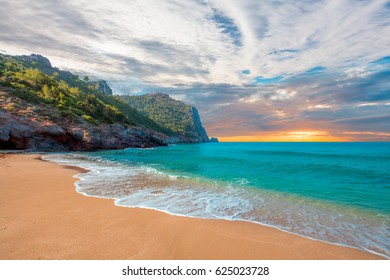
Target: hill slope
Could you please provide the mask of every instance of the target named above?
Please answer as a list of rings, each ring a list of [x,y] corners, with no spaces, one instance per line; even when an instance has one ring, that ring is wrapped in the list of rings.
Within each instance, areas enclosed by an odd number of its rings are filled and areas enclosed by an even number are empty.
[[[0,148],[15,149],[60,150],[116,149],[130,147],[147,147],[182,141],[181,137],[168,128],[161,126],[129,105],[121,99],[112,95],[111,90],[105,81],[92,82],[87,78],[81,79],[72,73],[53,68],[47,59],[39,55],[23,56],[9,56],[0,54]],[[193,142],[197,142],[194,138]]]
[[[210,141],[206,132],[202,125],[198,112],[196,108],[185,104],[182,102],[170,98],[169,95],[161,93],[153,93],[149,94],[136,96],[119,96],[132,107],[154,121],[160,126],[165,128],[180,136],[184,139],[188,139],[189,142],[194,139],[198,142],[206,142]]]

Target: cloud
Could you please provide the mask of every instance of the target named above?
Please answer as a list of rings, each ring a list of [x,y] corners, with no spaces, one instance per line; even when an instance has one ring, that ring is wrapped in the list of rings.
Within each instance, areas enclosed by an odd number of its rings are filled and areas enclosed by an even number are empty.
[[[361,131],[372,131],[374,127],[380,125],[381,129],[386,131],[390,131],[390,115],[378,115],[380,116],[360,117],[353,118],[347,119],[342,119],[335,122],[342,123],[346,123],[350,126],[348,127],[354,128]]]
[[[162,91],[199,107],[204,122],[212,134],[231,135],[238,130],[247,133],[259,133],[263,131],[293,130],[300,131],[303,126],[312,127],[314,131],[362,131],[357,128],[357,122],[362,122],[368,131],[367,120],[359,119],[362,115],[375,120],[370,123],[372,132],[387,130],[389,126],[374,117],[385,116],[390,100],[390,18],[390,4],[384,0],[365,1],[355,0],[302,0],[298,1],[252,0],[174,0],[156,1],[152,0],[110,1],[65,0],[17,1],[0,0],[0,49],[12,54],[39,53],[49,58],[55,66],[107,80],[117,94],[129,94]]]
[[[197,82],[242,84],[251,80],[250,76],[246,79],[241,74],[242,69],[250,69],[254,75],[265,79],[283,75],[292,75],[318,67],[333,68],[364,64],[388,55],[387,42],[390,28],[388,17],[384,16],[385,10],[389,10],[385,1],[258,1],[254,0],[238,1],[225,0],[199,1],[131,1],[75,1],[9,1],[1,0],[2,8],[0,25],[2,30],[9,30],[1,35],[1,41],[6,47],[34,51],[38,48],[50,57],[68,56],[77,70],[88,70],[85,65],[78,65],[77,54],[83,59],[85,51],[89,52],[86,57],[90,59],[97,56],[103,57],[101,65],[108,72],[118,70],[110,62],[109,56],[115,54],[139,61],[143,64],[158,65],[174,68],[178,66],[193,68],[193,72],[199,71]],[[168,84],[177,79],[171,79],[176,73],[169,74],[156,79],[155,83]],[[155,71],[138,72],[138,77],[142,79],[143,75],[158,74],[161,68],[157,67]],[[180,78],[182,83],[192,82],[187,74]],[[72,45],[78,47],[83,53],[68,47]],[[56,48],[50,50],[50,44]]]

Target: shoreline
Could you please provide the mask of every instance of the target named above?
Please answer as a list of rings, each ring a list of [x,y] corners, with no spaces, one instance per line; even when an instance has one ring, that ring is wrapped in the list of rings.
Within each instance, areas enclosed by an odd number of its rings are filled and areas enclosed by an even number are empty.
[[[364,259],[386,259],[379,255],[353,248],[308,238],[267,226],[243,221],[201,219],[172,215],[161,211],[142,208],[117,207],[112,200],[82,195],[75,190],[75,183],[78,179],[73,177],[83,169],[76,167],[62,166],[42,159],[37,161],[41,156],[37,154],[0,154],[0,175],[1,181],[0,194],[0,259],[271,259]]]

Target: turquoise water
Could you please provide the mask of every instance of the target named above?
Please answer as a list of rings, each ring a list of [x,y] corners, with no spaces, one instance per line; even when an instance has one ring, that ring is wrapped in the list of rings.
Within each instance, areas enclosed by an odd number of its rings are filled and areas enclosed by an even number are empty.
[[[94,172],[81,175],[82,180],[77,187],[79,192],[89,195],[116,199],[116,204],[123,206],[152,208],[178,215],[248,221],[272,226],[286,231],[329,242],[341,244],[373,252],[390,257],[390,143],[210,143],[208,144],[175,145],[150,149],[132,149],[48,156],[53,160],[63,164],[70,164],[88,168]]]

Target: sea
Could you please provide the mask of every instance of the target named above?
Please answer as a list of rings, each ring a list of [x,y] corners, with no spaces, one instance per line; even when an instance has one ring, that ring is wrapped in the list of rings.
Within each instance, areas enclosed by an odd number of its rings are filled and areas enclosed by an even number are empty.
[[[211,219],[239,220],[273,227],[284,231],[313,239],[360,249],[390,258],[390,143],[206,143],[202,144],[181,144],[145,149],[106,150],[102,151],[53,154],[46,154],[44,158],[62,165],[78,166],[91,171],[76,175],[79,180],[76,184],[76,190],[83,195],[113,199],[117,206],[154,209],[174,215]]]

